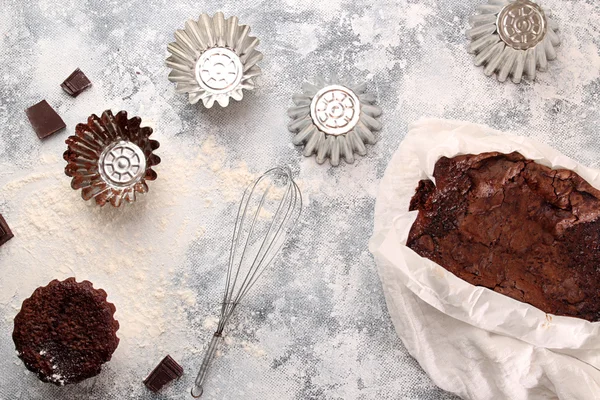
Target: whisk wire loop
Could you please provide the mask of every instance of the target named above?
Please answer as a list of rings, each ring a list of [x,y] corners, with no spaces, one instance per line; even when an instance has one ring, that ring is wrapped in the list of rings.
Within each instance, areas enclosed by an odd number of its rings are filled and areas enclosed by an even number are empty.
[[[277,167],[267,171],[255,181],[245,190],[237,210],[235,226],[231,241],[230,253],[227,267],[224,298],[221,306],[218,326],[206,352],[191,395],[196,398],[202,397],[203,384],[216,353],[218,343],[229,320],[237,307],[280,252],[290,234],[296,226],[302,210],[302,197],[300,189],[293,179],[290,167]],[[273,196],[279,186],[284,188],[281,197]],[[273,211],[267,206],[272,206],[276,204]]]

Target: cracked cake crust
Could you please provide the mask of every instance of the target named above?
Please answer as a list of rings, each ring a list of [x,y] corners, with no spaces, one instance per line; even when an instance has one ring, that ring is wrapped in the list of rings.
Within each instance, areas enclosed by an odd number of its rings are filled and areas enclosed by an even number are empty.
[[[75,278],[69,278],[63,281],[53,280],[47,286],[37,288],[31,296],[23,302],[21,310],[16,316],[14,322],[13,340],[18,354],[28,369],[36,373],[40,380],[61,386],[67,384],[77,383],[100,373],[102,364],[110,360],[119,343],[116,333],[120,325],[114,318],[115,306],[107,301],[107,293],[101,289],[95,289],[90,281],[76,282]]]
[[[407,245],[420,255],[432,260],[460,278],[474,285],[485,287],[536,307],[547,313],[581,318],[594,322],[600,320],[600,303],[596,301],[600,292],[600,193],[573,171],[551,169],[527,159],[517,152],[506,154],[492,152],[475,155],[462,155],[452,158],[443,157],[436,163],[434,171],[435,184],[429,180],[420,181],[409,208],[419,212],[409,234]]]

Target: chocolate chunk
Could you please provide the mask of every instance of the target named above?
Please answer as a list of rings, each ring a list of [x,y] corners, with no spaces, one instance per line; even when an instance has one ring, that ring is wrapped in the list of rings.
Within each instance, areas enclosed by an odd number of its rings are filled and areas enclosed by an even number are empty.
[[[4,244],[12,238],[14,237],[14,236],[7,223],[4,218],[0,214],[0,246]]]
[[[41,102],[27,109],[26,112],[28,118],[33,128],[40,139],[43,139],[67,127],[66,126],[63,120],[45,100],[42,100]]]
[[[172,381],[179,378],[183,375],[183,368],[168,355],[167,355],[143,382],[147,388],[156,393],[162,389],[166,385]]]
[[[86,89],[93,85],[83,72],[78,68],[60,85],[64,91],[73,97],[76,97]]]

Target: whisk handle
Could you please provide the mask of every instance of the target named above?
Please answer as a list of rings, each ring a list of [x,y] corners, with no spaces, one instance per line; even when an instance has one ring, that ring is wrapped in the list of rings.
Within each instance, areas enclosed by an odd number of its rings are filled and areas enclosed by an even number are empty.
[[[209,345],[204,357],[198,374],[195,381],[194,386],[191,392],[192,397],[196,398],[200,398],[203,393],[203,384],[209,369],[212,362],[215,357],[219,341],[222,337],[220,333],[215,333]]]

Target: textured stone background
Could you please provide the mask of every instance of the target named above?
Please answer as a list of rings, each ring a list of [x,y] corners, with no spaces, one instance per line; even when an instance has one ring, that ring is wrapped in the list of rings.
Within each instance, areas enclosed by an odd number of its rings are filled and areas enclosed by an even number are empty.
[[[367,248],[378,181],[410,122],[425,116],[468,120],[538,138],[589,166],[598,166],[599,73],[600,5],[594,0],[546,0],[562,28],[558,61],[533,84],[498,84],[472,65],[472,57],[465,52],[467,22],[480,0],[375,1],[359,0],[304,1],[280,0],[250,1],[124,0],[114,1],[0,0],[0,211],[14,225],[17,237],[0,251],[0,399],[185,399],[212,329],[210,317],[216,315],[223,278],[222,268],[241,174],[256,174],[279,162],[292,165],[308,201],[296,242],[286,250],[279,268],[264,277],[235,320],[208,382],[206,399],[454,399],[435,386],[403,348],[388,316],[376,268]],[[11,337],[12,321],[22,301],[39,285],[75,274],[105,288],[121,312],[121,346],[101,375],[75,387],[57,388],[39,382],[15,356]],[[122,212],[83,206],[62,175],[64,140],[78,122],[107,108],[127,110],[154,126],[164,164],[157,168],[159,179],[141,203]],[[166,45],[186,19],[220,10],[240,17],[261,40],[263,78],[259,90],[227,108],[207,110],[189,105],[167,80]],[[335,72],[368,80],[384,111],[380,143],[369,148],[369,156],[335,169],[304,158],[290,143],[285,111],[305,78]],[[69,128],[46,141],[38,141],[22,110],[46,97],[64,118]],[[159,396],[151,396],[140,382],[165,353],[170,353],[186,368],[186,376]],[[104,259],[97,248],[75,254],[63,248],[73,245],[68,231],[90,223],[107,225]],[[95,87],[74,100],[61,91],[59,83],[78,66],[92,79]],[[118,255],[121,263],[134,262],[126,268],[106,269],[117,246],[126,247],[129,233],[146,226],[140,253]],[[161,214],[167,228],[187,222],[203,232],[202,236],[169,235],[151,224]],[[195,183],[166,200],[179,171]],[[187,290],[193,296],[158,301],[157,291],[164,291],[168,299],[172,290]],[[201,148],[202,162],[186,164],[192,150]],[[144,329],[128,330],[149,314]],[[219,192],[226,184],[234,188],[232,197]],[[41,251],[25,241],[47,243]],[[43,224],[46,213],[53,213],[52,225]],[[139,278],[140,290],[132,294],[131,288]],[[152,320],[162,323],[159,331],[153,330]],[[219,164],[211,168],[211,157],[219,158]],[[165,270],[165,276],[156,279],[157,270]],[[211,190],[194,192],[205,184]],[[138,278],[128,275],[139,268]],[[175,249],[177,257],[164,256]],[[211,196],[210,207],[202,202]]]

